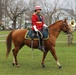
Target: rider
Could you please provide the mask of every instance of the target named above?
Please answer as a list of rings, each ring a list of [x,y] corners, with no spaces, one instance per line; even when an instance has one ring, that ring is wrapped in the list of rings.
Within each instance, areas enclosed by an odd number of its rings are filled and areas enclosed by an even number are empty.
[[[45,52],[45,50],[43,44],[43,37],[41,33],[43,31],[43,27],[47,27],[46,23],[45,25],[44,22],[43,17],[40,13],[42,9],[41,8],[40,6],[36,6],[34,12],[32,16],[32,28],[33,32],[37,33],[39,41],[39,45],[38,48],[44,52]]]

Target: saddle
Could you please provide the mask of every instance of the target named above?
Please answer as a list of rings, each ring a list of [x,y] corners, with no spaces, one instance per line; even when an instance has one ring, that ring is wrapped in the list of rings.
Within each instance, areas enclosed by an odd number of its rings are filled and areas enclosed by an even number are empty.
[[[44,29],[42,33],[43,36],[43,40],[47,40],[49,38],[48,29]],[[28,30],[25,36],[25,38],[31,40],[32,39],[33,30]],[[38,40],[38,36],[37,33],[33,33],[36,35],[33,37],[34,40]]]

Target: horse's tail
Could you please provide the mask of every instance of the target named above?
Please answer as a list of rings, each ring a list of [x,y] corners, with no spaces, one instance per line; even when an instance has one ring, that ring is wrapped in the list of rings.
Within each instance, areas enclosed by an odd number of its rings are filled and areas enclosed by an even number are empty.
[[[6,58],[7,58],[11,50],[12,40],[12,30],[7,37],[6,42],[7,50],[6,54]]]

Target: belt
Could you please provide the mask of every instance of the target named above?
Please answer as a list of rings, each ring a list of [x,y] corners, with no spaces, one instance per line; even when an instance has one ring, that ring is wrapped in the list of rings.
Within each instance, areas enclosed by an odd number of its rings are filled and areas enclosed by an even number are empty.
[[[37,22],[35,23],[43,23],[39,21]]]

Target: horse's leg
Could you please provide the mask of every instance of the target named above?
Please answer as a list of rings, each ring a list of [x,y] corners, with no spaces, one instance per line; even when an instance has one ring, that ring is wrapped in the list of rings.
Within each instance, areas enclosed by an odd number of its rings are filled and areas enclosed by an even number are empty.
[[[13,65],[21,66],[18,64],[17,58],[17,56],[19,49],[19,48],[14,48],[13,51],[13,57],[14,55],[13,60]]]
[[[47,51],[43,53],[43,56],[41,64],[42,64],[42,68],[45,68],[44,61],[48,52],[48,49]]]
[[[14,46],[16,47],[12,50],[13,54],[13,65],[21,66],[18,64],[17,58],[17,55],[19,51],[24,45],[25,44],[20,44],[22,45]]]
[[[52,45],[50,52],[51,52],[53,56],[56,61],[56,62],[59,67],[59,68],[63,68],[62,67],[59,62],[57,58],[57,57],[54,47]]]
[[[23,43],[21,46],[20,44],[17,48],[15,45],[15,49],[12,50],[13,54],[13,65],[21,66],[18,64],[17,57],[17,55],[19,51],[24,45]]]
[[[15,63],[15,59],[13,54],[13,63],[12,63],[14,67]],[[12,53],[14,50],[13,48]]]

